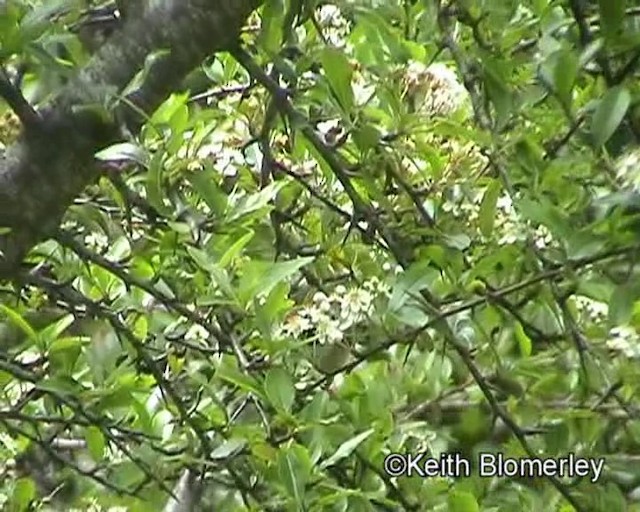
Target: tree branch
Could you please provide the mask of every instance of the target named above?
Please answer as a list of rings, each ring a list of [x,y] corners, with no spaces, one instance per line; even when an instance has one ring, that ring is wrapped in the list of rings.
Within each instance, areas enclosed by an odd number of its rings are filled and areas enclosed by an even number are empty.
[[[0,95],[19,118],[24,128],[36,127],[40,121],[40,117],[38,114],[23,96],[19,88],[12,83],[8,74],[4,68],[0,68]]]
[[[135,134],[143,122],[140,112],[151,113],[177,88],[186,74],[213,52],[228,48],[235,43],[241,28],[249,14],[261,4],[263,0],[167,0],[156,3],[140,17],[127,19],[123,25],[78,73],[40,113],[41,121],[35,130],[26,130],[17,142],[7,149],[5,158],[0,161],[0,279],[15,278],[24,257],[34,245],[52,235],[73,199],[99,175],[92,155],[118,139],[121,121]],[[120,95],[140,70],[144,68],[148,56],[161,50],[163,55],[152,64],[143,77],[141,85],[123,100]],[[100,113],[109,112],[109,117]]]

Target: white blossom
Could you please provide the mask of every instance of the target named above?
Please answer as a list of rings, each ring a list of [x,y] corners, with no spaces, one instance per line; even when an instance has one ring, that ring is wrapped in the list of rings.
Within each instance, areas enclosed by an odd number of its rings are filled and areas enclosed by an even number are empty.
[[[84,237],[84,242],[87,247],[97,252],[101,252],[109,247],[109,241],[108,237],[101,233],[95,232],[91,232]]]
[[[340,309],[339,314],[344,326],[351,326],[365,319],[372,312],[373,296],[369,291],[361,288],[354,288],[342,296],[339,301]]]
[[[328,343],[335,343],[343,340],[344,334],[340,322],[330,317],[326,316],[325,315],[317,326],[319,338],[318,340],[321,344]]]
[[[622,353],[626,357],[632,359],[640,358],[640,340],[637,331],[632,327],[628,325],[613,327],[609,333],[609,337],[606,342],[607,347],[612,350]]]
[[[442,63],[434,63],[428,66],[418,62],[413,62],[408,66],[405,76],[405,93],[412,98],[417,111],[433,116],[447,116],[458,110],[468,99],[468,93],[459,80],[454,70]]]
[[[575,297],[575,303],[578,311],[586,313],[591,320],[595,321],[599,321],[603,320],[607,317],[609,309],[606,303],[595,300],[588,297],[579,295]]]
[[[276,336],[288,336],[292,337],[315,336],[315,340],[320,344],[331,343],[342,341],[346,332],[354,326],[365,321],[373,314],[376,296],[390,296],[390,288],[375,277],[364,282],[362,286],[348,288],[341,284],[336,286],[332,293],[328,295],[321,291],[316,292],[309,303],[304,305],[287,316],[282,324],[275,329]]]
[[[617,177],[624,186],[632,187],[636,191],[640,191],[640,149],[636,148],[634,150],[624,153],[615,163],[615,168]]]
[[[302,312],[300,313],[294,313],[288,317],[282,328],[284,334],[295,337],[299,336],[305,331],[311,328],[312,324],[308,316]]]
[[[328,4],[320,7],[317,11],[317,17],[318,23],[323,29],[324,36],[329,43],[337,47],[341,47],[345,45],[345,40],[349,31],[349,22],[342,14],[339,8],[334,5]]]

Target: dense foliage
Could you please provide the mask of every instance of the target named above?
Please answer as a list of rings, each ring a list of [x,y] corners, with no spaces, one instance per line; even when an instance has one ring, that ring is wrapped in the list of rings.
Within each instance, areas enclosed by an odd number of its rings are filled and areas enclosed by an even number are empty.
[[[95,156],[102,175],[68,209],[57,234],[31,250],[20,274],[2,285],[0,343],[0,501],[7,510],[164,510],[179,478],[190,481],[194,510],[449,510],[453,511],[640,510],[640,429],[639,416],[640,287],[635,266],[639,244],[640,131],[639,88],[640,9],[623,0],[423,0],[268,0],[249,17],[236,48],[211,56],[146,120],[139,133],[125,133]],[[4,83],[19,83],[23,96],[35,107],[45,106],[67,79],[88,63],[95,48],[82,42],[82,1],[7,0],[0,7],[0,61]],[[506,457],[604,457],[606,466],[599,478],[503,478],[394,476],[385,473],[384,461],[390,452],[457,454],[474,461],[479,453],[499,452]],[[1,103],[0,141],[9,148],[21,126],[8,104]]]

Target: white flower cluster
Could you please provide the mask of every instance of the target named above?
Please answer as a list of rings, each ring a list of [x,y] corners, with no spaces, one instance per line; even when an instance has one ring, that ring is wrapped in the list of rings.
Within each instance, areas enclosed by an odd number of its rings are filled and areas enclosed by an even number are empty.
[[[621,353],[626,357],[630,359],[635,359],[640,358],[640,341],[636,329],[628,325],[613,327],[609,333],[609,337],[606,342],[607,347],[612,350]]]
[[[542,249],[550,245],[553,241],[553,237],[546,226],[542,225],[537,226],[532,233],[527,222],[523,221],[515,210],[510,196],[504,195],[497,200],[497,212],[496,227],[502,234],[498,241],[498,245],[505,245],[526,240],[529,235],[531,235],[535,245],[538,249]]]
[[[496,209],[495,230],[498,235],[498,245],[506,245],[526,241],[528,237],[532,236],[535,246],[539,249],[545,248],[553,243],[553,237],[546,226],[541,225],[532,230],[527,222],[522,220],[513,206],[512,200],[509,195],[505,194],[497,199]],[[462,201],[450,200],[445,201],[442,207],[443,211],[450,212],[456,218],[465,218],[470,225],[478,220],[483,193],[479,191],[470,199],[464,197]]]
[[[477,221],[479,213],[481,200],[482,200],[482,191],[474,191],[472,198],[462,194],[459,187],[454,186],[451,197],[445,200],[442,205],[442,211],[449,213],[454,217],[458,219],[463,218],[469,223],[473,223]]]
[[[368,319],[373,312],[375,299],[379,296],[388,295],[389,290],[381,281],[374,277],[367,281],[362,286],[349,289],[339,284],[329,296],[322,292],[317,292],[313,297],[312,303],[304,306],[290,314],[276,332],[276,336],[303,337],[315,332],[319,344],[341,342],[346,331],[357,324]]]
[[[405,88],[405,95],[413,100],[416,111],[424,113],[430,116],[447,116],[459,109],[468,100],[468,93],[459,80],[455,72],[443,63],[435,63],[428,66],[418,62],[412,62],[407,68],[404,76]]]
[[[498,241],[498,245],[507,245],[515,243],[519,241],[526,241],[528,232],[525,225],[520,221],[509,218],[504,218],[498,227],[503,231]],[[552,244],[553,238],[551,234],[546,226],[540,225],[534,229],[532,234],[535,247],[542,250]]]
[[[343,15],[339,8],[334,5],[329,4],[318,7],[317,16],[318,23],[323,29],[324,38],[332,45],[338,47],[343,47],[350,28],[348,20]]]
[[[176,154],[177,158],[187,161],[188,170],[195,171],[204,168],[202,161],[213,159],[218,170],[225,176],[235,176],[239,168],[245,164],[245,158],[241,150],[243,141],[250,137],[246,124],[239,119],[212,132],[198,148],[191,147],[188,142],[194,136],[194,132],[188,130],[184,135],[185,143],[178,150]],[[223,110],[231,112],[228,107]]]
[[[498,245],[506,245],[526,240],[526,230],[521,219],[513,206],[512,200],[510,196],[505,194],[498,199],[496,207],[497,216],[495,226],[502,233],[498,241]]]
[[[108,237],[102,233],[96,232],[91,232],[84,236],[84,244],[90,249],[96,252],[102,252],[108,248],[110,244]]]
[[[615,161],[616,176],[624,186],[630,187],[635,191],[640,191],[640,148],[636,148],[631,151],[625,153]]]
[[[588,297],[579,295],[575,297],[575,304],[578,311],[585,314],[592,322],[600,322],[606,319],[609,309],[607,304],[603,302],[592,299]]]

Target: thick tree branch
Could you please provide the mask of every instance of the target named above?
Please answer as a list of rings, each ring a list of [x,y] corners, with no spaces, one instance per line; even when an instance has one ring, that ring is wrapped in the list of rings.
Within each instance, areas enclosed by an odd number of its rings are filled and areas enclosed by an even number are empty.
[[[123,122],[134,132],[143,123],[137,109],[131,108],[131,103],[144,112],[151,113],[180,83],[187,73],[213,52],[228,48],[234,44],[247,17],[260,4],[262,0],[163,0],[152,4],[142,17],[131,17],[95,55],[92,59],[40,114],[41,120],[36,130],[26,130],[18,142],[8,149],[5,157],[0,163],[0,280],[15,277],[24,256],[37,243],[51,236],[71,202],[99,174],[92,157],[96,152],[117,140],[119,123]],[[141,85],[128,96],[126,101],[116,101],[154,51],[160,55],[145,72]],[[110,108],[110,120],[98,113],[103,108]]]
[[[5,69],[0,67],[0,95],[19,118],[25,128],[29,128],[37,125],[40,121],[38,114],[23,96],[19,88],[14,85]]]

